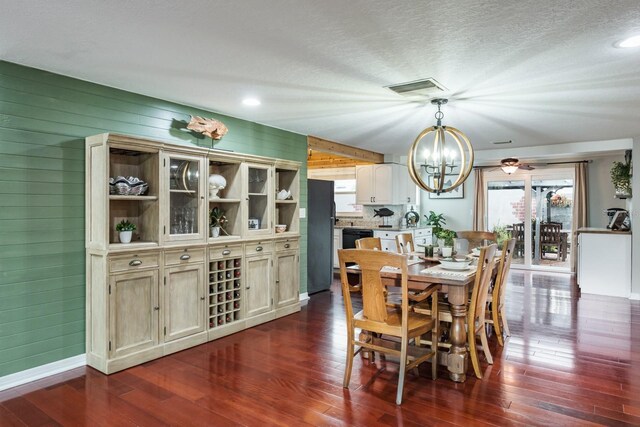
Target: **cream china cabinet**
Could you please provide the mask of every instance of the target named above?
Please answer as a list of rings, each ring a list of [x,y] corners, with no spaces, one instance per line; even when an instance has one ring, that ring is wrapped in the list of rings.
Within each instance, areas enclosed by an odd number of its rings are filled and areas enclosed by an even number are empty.
[[[299,163],[277,159],[211,150],[113,134],[102,134],[86,138],[86,169],[87,337],[86,342],[87,364],[107,374],[177,351],[218,338],[299,310]],[[147,184],[149,188],[141,194],[118,194],[118,177],[135,178]],[[209,211],[217,206],[226,218],[224,232],[214,238],[209,229]],[[131,243],[120,243],[115,227],[122,219],[136,224]],[[216,192],[209,192],[208,177],[215,174],[223,177],[227,184]],[[275,225],[286,225],[286,231],[276,233]]]

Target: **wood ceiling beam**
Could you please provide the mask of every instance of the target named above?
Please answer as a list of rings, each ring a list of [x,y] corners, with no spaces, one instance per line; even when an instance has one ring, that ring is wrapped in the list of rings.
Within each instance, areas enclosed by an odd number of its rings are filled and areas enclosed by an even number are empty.
[[[350,158],[361,161],[372,163],[384,163],[384,155],[379,153],[350,146],[312,136],[308,136],[308,149]]]

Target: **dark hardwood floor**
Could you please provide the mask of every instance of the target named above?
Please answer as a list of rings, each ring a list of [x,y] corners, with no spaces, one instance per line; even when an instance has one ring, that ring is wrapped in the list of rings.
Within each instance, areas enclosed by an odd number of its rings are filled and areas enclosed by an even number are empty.
[[[269,426],[332,425],[366,426],[383,425],[548,425],[640,425],[640,302],[585,295],[578,297],[568,276],[534,274],[515,271],[510,276],[508,317],[513,335],[502,349],[493,336],[490,341],[495,363],[490,367],[483,358],[484,380],[477,380],[470,375],[464,384],[449,382],[444,366],[437,381],[429,379],[429,365],[423,366],[421,378],[408,374],[403,406],[394,405],[398,365],[376,359],[375,365],[356,357],[350,390],[342,389],[346,334],[342,301],[337,280],[331,291],[315,295],[300,313],[106,377],[92,368],[81,368],[0,393],[0,426],[124,426],[201,425],[206,426],[251,425]]]

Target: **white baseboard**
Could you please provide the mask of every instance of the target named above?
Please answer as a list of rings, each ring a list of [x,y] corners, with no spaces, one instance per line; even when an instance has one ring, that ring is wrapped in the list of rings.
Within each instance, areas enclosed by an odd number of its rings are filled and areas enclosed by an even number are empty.
[[[304,293],[300,294],[299,299],[301,308],[302,307],[307,305],[310,298],[307,291]]]
[[[640,293],[631,293],[629,297],[630,300],[640,300]]]
[[[0,391],[4,390],[34,381],[56,374],[86,365],[86,355],[84,354],[79,355],[29,369],[15,373],[0,377]]]

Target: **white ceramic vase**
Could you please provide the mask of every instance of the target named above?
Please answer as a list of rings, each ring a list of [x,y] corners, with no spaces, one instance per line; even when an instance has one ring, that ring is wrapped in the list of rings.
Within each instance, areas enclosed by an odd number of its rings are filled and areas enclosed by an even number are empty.
[[[119,238],[121,243],[130,243],[132,238],[132,231],[120,231],[119,234]]]
[[[212,226],[210,227],[211,237],[214,238],[219,237],[220,233],[220,226]]]
[[[453,248],[451,247],[442,247],[441,249],[443,258],[444,257],[450,257],[452,256]]]

